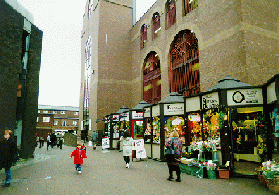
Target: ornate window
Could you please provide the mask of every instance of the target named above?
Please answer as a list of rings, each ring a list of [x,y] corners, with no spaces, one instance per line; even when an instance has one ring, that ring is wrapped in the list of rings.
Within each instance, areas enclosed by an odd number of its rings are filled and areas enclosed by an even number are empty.
[[[188,96],[196,94],[200,92],[200,86],[199,63],[199,58],[198,41],[194,34],[188,30],[184,30],[179,33],[174,39],[171,49],[170,56],[170,88],[171,92],[178,92],[184,95],[184,96]]]
[[[145,43],[147,40],[147,25],[145,24],[143,24],[141,28],[141,49],[144,48],[145,44]]]
[[[153,41],[157,36],[158,38],[161,29],[160,22],[160,16],[158,12],[157,12],[153,14],[153,19],[152,17],[153,25],[153,29],[152,27],[153,33],[153,37],[152,35]]]
[[[161,99],[161,77],[160,64],[160,60],[157,53],[153,51],[148,54],[145,60],[143,70],[143,99],[147,102],[153,104],[158,103]]]
[[[176,7],[175,0],[168,0],[166,4],[167,17],[166,18],[167,29],[171,28],[169,27],[175,24],[176,22]]]
[[[198,0],[183,0],[184,4],[184,12],[186,16],[188,13],[189,13],[198,6]]]

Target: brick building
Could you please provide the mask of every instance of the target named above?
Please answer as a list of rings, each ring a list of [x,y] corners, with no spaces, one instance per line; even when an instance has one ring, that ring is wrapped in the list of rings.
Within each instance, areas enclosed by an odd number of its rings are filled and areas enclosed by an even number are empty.
[[[58,133],[71,132],[75,133],[78,129],[79,112],[79,108],[77,107],[65,106],[55,106],[43,105],[39,105],[38,109],[37,124],[36,132],[39,137],[43,136],[46,141],[47,134],[50,133],[54,132]]]
[[[32,157],[35,146],[36,116],[38,105],[39,75],[41,59],[42,39],[43,32],[40,30],[33,24],[34,20],[32,15],[22,6],[17,1],[11,0],[0,0],[0,33],[1,31],[0,40],[1,44],[0,49],[1,56],[0,61],[0,110],[0,127],[1,137],[5,129],[12,129],[17,139],[17,144],[21,151],[22,158]]]
[[[279,47],[278,21],[279,9],[278,0],[269,0],[262,2],[254,0],[250,1],[236,0],[206,0],[202,1],[178,0],[158,0],[153,5],[137,22],[133,23],[135,15],[135,0],[88,0],[83,18],[83,28],[81,38],[81,75],[80,112],[81,130],[104,129],[104,122],[94,123],[108,114],[115,112],[124,105],[128,108],[132,108],[143,100],[153,104],[168,96],[172,92],[179,92],[185,96],[189,96],[208,90],[220,80],[229,75],[234,78],[250,85],[262,85],[279,72]],[[89,129],[89,121],[94,121]]]

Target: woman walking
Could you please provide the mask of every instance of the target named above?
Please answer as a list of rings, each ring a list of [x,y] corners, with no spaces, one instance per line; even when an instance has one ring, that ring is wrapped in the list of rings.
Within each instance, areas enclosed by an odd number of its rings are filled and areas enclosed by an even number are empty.
[[[132,148],[134,141],[133,143],[133,139],[134,138],[130,137],[130,135],[128,131],[125,131],[123,136],[120,137],[120,141],[123,141],[123,157],[126,164],[126,168],[129,168],[130,156],[132,156]]]
[[[17,147],[16,143],[13,138],[13,132],[10,130],[5,130],[4,135],[4,139],[1,143],[1,168],[5,168],[6,179],[4,184],[3,187],[7,187],[10,186],[11,178],[12,178],[11,171],[11,167],[16,160],[17,154]]]
[[[170,181],[174,179],[173,176],[173,171],[176,171],[177,177],[178,178],[174,181],[181,182],[180,171],[180,167],[179,167],[181,155],[182,153],[182,141],[179,137],[179,135],[177,131],[175,129],[171,134],[170,138],[165,142],[166,150],[166,155],[167,163],[169,171],[169,176],[168,180]]]

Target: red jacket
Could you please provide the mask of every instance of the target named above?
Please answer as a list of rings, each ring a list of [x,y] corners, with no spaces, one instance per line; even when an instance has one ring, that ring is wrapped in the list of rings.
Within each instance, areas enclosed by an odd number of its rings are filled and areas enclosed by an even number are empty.
[[[86,153],[84,150],[80,149],[80,151],[77,147],[77,149],[73,151],[70,157],[72,158],[73,155],[74,157],[74,164],[83,164],[83,158],[87,158]]]

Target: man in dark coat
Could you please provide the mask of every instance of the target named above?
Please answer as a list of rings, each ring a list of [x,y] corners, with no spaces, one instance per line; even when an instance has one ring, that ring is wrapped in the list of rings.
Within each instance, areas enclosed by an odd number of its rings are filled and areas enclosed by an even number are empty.
[[[5,168],[6,178],[5,185],[4,183],[3,187],[7,187],[10,186],[11,178],[11,169],[10,169],[13,164],[14,163],[15,163],[17,155],[17,146],[15,141],[13,137],[13,132],[10,130],[5,130],[4,136],[4,140],[2,141],[0,145],[1,159],[1,168]]]

